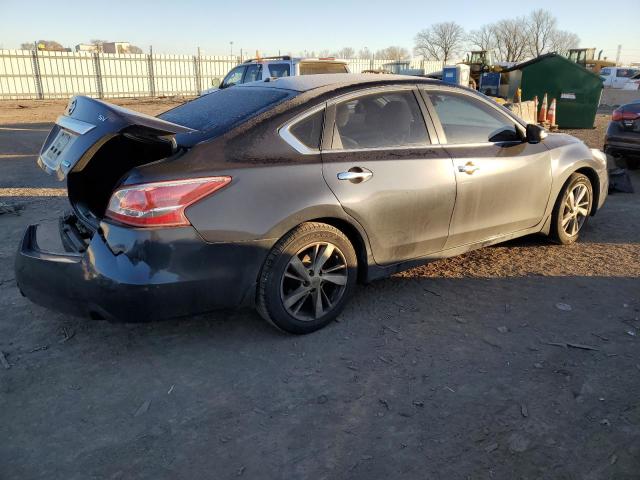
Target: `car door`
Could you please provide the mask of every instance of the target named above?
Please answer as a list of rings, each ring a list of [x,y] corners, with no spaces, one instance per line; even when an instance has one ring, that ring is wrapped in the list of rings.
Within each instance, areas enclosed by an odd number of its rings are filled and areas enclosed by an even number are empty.
[[[243,77],[241,83],[247,83],[262,80],[262,68],[263,68],[261,64],[253,63],[255,64],[251,64],[247,67]]]
[[[455,180],[452,163],[448,153],[438,146],[433,125],[425,122],[424,105],[415,87],[385,87],[362,90],[334,100],[328,104],[322,155],[324,178],[346,212],[361,224],[367,232],[375,261],[379,264],[390,264],[426,255],[442,249],[446,241],[456,193]]]
[[[428,105],[432,112],[440,140],[452,157],[457,181],[457,196],[446,247],[450,248],[483,241],[532,227],[542,222],[549,198],[552,180],[550,151],[543,143],[529,143],[525,141],[521,126],[516,126],[517,121],[492,101],[475,94],[456,89],[426,87],[423,91]]]

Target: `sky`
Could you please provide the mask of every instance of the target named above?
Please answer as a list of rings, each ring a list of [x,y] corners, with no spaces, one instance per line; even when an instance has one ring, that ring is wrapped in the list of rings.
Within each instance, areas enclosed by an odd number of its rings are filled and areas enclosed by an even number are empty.
[[[399,1],[359,0],[350,1],[320,0],[315,1],[239,0],[222,2],[189,0],[127,1],[115,0],[96,2],[69,0],[56,1],[24,0],[0,0],[0,48],[18,48],[21,43],[40,39],[57,41],[69,47],[97,38],[112,41],[128,41],[147,51],[151,44],[155,53],[196,54],[198,46],[207,55],[239,54],[240,50],[253,55],[257,49],[263,55],[291,52],[338,50],[343,47],[368,48],[373,51],[397,44],[412,51],[415,33],[433,23],[453,20],[469,31],[500,19],[526,14],[534,8],[547,9],[557,17],[560,29],[576,32],[581,39],[581,46],[603,49],[606,56],[615,60],[617,45],[622,44],[622,62],[640,61],[640,0],[632,0],[607,3],[600,0],[538,0],[534,2],[504,2],[504,9],[499,9],[499,2],[403,0]]]

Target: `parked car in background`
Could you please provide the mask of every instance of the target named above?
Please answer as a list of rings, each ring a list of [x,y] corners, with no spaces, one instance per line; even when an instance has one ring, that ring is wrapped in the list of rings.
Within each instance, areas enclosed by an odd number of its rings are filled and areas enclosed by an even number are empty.
[[[608,181],[605,154],[566,134],[549,134],[537,125],[527,124],[509,111],[474,90],[409,76],[334,74],[290,77],[241,85],[207,94],[153,118],[86,97],[74,98],[45,141],[38,161],[42,168],[66,180],[72,212],[60,221],[60,233],[66,252],[53,252],[38,244],[37,225],[27,227],[16,260],[16,278],[20,291],[34,302],[58,310],[98,318],[135,321],[189,315],[223,307],[253,305],[264,318],[286,332],[308,333],[327,325],[343,310],[357,282],[365,283],[420,264],[534,233],[545,233],[561,245],[576,242],[586,222],[605,203]]]
[[[276,57],[266,57],[248,60],[230,71],[219,84],[215,85],[211,88],[202,92],[202,96],[218,89],[227,88],[234,85],[273,78],[277,78],[302,75],[344,73],[350,73],[346,62],[332,58],[296,58],[288,56],[278,56]]]
[[[634,169],[640,167],[640,99],[633,102],[623,105],[614,110],[606,132],[604,149],[606,153],[613,156],[618,166]]]
[[[602,78],[604,87],[620,89],[624,88],[625,84],[634,76],[640,72],[640,69],[627,67],[605,67],[601,69],[599,76]]]
[[[640,72],[633,76],[624,84],[623,89],[626,90],[640,90]]]

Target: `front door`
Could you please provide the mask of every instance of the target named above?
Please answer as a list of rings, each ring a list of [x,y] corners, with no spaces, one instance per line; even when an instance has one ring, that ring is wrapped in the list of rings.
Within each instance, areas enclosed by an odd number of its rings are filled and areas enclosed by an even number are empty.
[[[369,237],[374,258],[378,264],[390,264],[426,255],[442,249],[445,244],[456,194],[455,175],[450,157],[443,148],[431,144],[430,138],[435,138],[434,130],[429,134],[423,115],[423,105],[415,88],[395,88],[373,89],[348,96],[328,108],[326,132],[322,155],[324,177],[346,212],[364,227]]]
[[[457,181],[457,197],[446,248],[450,248],[483,241],[536,226],[542,221],[549,199],[552,181],[550,152],[543,143],[531,144],[523,140],[522,134],[511,117],[496,105],[461,91],[428,88],[425,92],[439,122],[439,131],[445,148],[452,157]]]

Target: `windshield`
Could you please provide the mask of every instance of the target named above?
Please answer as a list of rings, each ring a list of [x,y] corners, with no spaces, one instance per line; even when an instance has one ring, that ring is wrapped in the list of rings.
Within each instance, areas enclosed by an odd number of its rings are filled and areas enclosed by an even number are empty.
[[[177,140],[193,137],[198,137],[198,141],[216,136],[226,132],[243,122],[261,113],[294,96],[295,92],[281,89],[254,87],[233,87],[226,89],[218,90],[195,99],[159,115],[158,118],[197,130],[198,132],[178,135]]]

